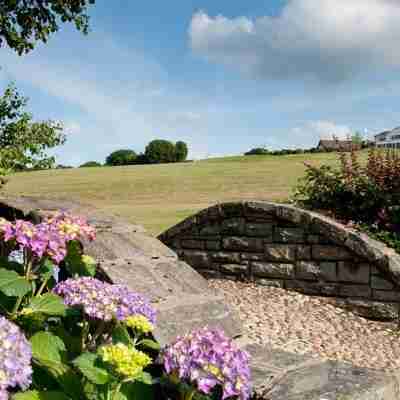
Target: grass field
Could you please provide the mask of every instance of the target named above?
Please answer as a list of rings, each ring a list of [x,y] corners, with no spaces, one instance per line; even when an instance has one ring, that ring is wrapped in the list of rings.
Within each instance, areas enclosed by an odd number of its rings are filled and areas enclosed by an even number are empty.
[[[95,206],[145,226],[149,233],[155,235],[197,211],[218,202],[243,199],[269,200],[282,201],[288,198],[299,177],[303,176],[305,168],[303,162],[307,160],[316,165],[323,163],[335,163],[337,156],[333,153],[280,156],[243,156],[210,159],[202,161],[174,164],[115,167],[86,168],[19,173],[12,176],[9,183],[4,187],[4,194],[14,195],[45,196],[51,198],[78,200]]]

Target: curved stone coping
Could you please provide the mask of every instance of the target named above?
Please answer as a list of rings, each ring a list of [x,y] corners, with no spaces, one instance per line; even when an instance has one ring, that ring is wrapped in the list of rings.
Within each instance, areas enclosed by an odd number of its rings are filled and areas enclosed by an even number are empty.
[[[384,273],[389,274],[394,283],[400,285],[400,256],[395,251],[384,244],[371,238],[367,235],[345,226],[327,217],[317,213],[295,207],[295,206],[262,201],[244,201],[240,202],[232,202],[217,204],[187,218],[180,223],[169,229],[157,237],[164,243],[169,242],[175,237],[206,221],[240,216],[255,215],[261,216],[266,215],[285,220],[297,225],[311,227],[314,231],[323,235],[331,240],[335,244],[346,247],[351,251],[375,265]]]

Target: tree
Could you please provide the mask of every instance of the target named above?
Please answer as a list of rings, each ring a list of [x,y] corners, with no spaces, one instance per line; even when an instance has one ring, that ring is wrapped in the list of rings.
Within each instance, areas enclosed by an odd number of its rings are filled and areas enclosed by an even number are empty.
[[[269,150],[263,147],[256,147],[258,148],[254,148],[243,154],[246,155],[265,155],[269,154]]]
[[[61,123],[52,121],[33,122],[31,114],[25,111],[28,99],[20,95],[14,85],[10,84],[0,98],[0,168],[4,171],[12,171],[28,169],[40,169],[51,168],[54,164],[55,159],[46,154],[46,150],[65,143],[65,136],[63,132],[63,127]]]
[[[175,159],[177,162],[181,162],[186,160],[188,153],[188,147],[186,143],[182,141],[178,141],[175,145]]]
[[[70,22],[74,24],[76,29],[86,34],[89,28],[89,19],[87,12],[89,5],[94,4],[96,0],[0,0],[0,48],[6,44],[20,55],[29,52],[34,48],[37,41],[46,42],[51,34],[58,31],[60,23]]]
[[[157,139],[150,142],[146,147],[145,151],[145,155],[149,163],[164,163],[175,162],[176,160],[175,150],[175,146],[171,141]]]
[[[109,166],[130,165],[134,164],[137,157],[136,153],[132,150],[126,149],[122,149],[112,152],[106,159],[106,160],[105,164]]]
[[[352,135],[351,139],[354,144],[357,144],[362,145],[362,144],[364,141],[364,139],[361,133],[357,131]]]
[[[101,163],[100,163],[96,161],[90,161],[86,162],[79,166],[80,168],[93,167],[100,167],[102,166]]]

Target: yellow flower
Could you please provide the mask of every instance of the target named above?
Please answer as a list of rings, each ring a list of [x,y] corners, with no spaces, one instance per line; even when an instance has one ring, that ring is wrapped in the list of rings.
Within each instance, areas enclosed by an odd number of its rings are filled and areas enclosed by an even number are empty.
[[[220,369],[214,365],[213,364],[209,364],[204,367],[205,372],[206,371],[209,372],[214,375],[217,379],[222,380],[224,379],[224,377]]]
[[[151,358],[146,354],[131,347],[129,347],[121,343],[117,343],[119,344],[100,347],[99,353],[103,361],[109,364],[116,373],[124,378],[133,379],[144,370],[143,369],[151,363]]]
[[[145,334],[151,332],[154,328],[150,321],[144,316],[139,314],[135,315],[133,315],[126,318],[124,322],[129,327],[137,331],[138,332]]]
[[[83,263],[87,264],[92,265],[96,264],[96,262],[93,257],[92,257],[88,255],[82,255],[82,259]]]

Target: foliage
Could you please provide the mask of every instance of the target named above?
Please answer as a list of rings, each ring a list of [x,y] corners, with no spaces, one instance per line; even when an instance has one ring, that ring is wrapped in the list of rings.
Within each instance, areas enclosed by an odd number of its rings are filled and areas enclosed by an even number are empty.
[[[203,346],[203,358],[196,349],[196,343],[184,354],[188,363],[201,374],[194,381],[177,379],[178,369],[163,356],[159,357],[160,347],[151,334],[156,324],[156,312],[146,298],[124,286],[112,284],[96,279],[96,260],[83,253],[81,242],[95,240],[95,230],[82,218],[59,213],[48,217],[36,225],[24,220],[8,221],[0,218],[0,399],[27,400],[120,400],[137,399],[150,400],[164,390],[159,386],[166,382],[180,398],[188,399],[197,398],[219,400],[228,396],[245,400],[249,397],[249,361],[246,354],[234,347],[233,343],[220,332],[212,334],[205,329],[186,337],[195,337]],[[181,360],[182,350],[178,339],[164,351],[170,359]],[[212,397],[206,382],[212,383],[213,390]]]
[[[106,159],[105,165],[112,166],[130,165],[134,164],[137,157],[136,153],[132,150],[126,149],[121,149],[111,153]]]
[[[362,135],[359,131],[356,131],[351,137],[352,142],[355,144],[362,145],[364,141],[364,139]]]
[[[32,122],[32,115],[24,110],[28,100],[20,95],[14,85],[10,84],[6,89],[2,97],[0,97],[0,170],[7,171],[15,171],[27,169],[44,169],[52,167],[54,163],[54,157],[47,156],[46,150],[65,143],[62,124],[52,121]]]
[[[354,150],[347,156],[344,152],[339,153],[340,163],[340,169],[324,165],[319,168],[307,164],[306,176],[302,179],[298,186],[294,197],[295,201],[308,208],[331,211],[336,217],[347,222],[351,221],[388,243],[392,242],[397,248],[397,243],[400,233],[400,155],[395,151],[389,150],[385,152],[370,148],[367,162],[364,167],[360,162],[357,154]]]
[[[264,155],[269,154],[269,150],[263,147],[256,147],[258,148],[254,148],[249,151],[243,154],[246,155]]]
[[[6,44],[20,55],[29,52],[34,48],[37,41],[47,42],[50,35],[58,30],[60,23],[70,22],[74,24],[76,28],[84,33],[88,33],[88,27],[89,18],[87,14],[87,10],[88,6],[95,3],[95,0],[0,0],[0,47]]]
[[[175,161],[178,162],[182,162],[186,160],[188,155],[188,147],[186,143],[182,141],[177,141],[175,144]]]
[[[102,164],[96,161],[90,161],[86,162],[81,165],[80,164],[80,168],[93,167],[101,167],[102,165]]]
[[[175,150],[175,146],[172,142],[165,140],[157,139],[150,142],[146,147],[145,151],[145,155],[149,163],[168,163],[176,161]]]

